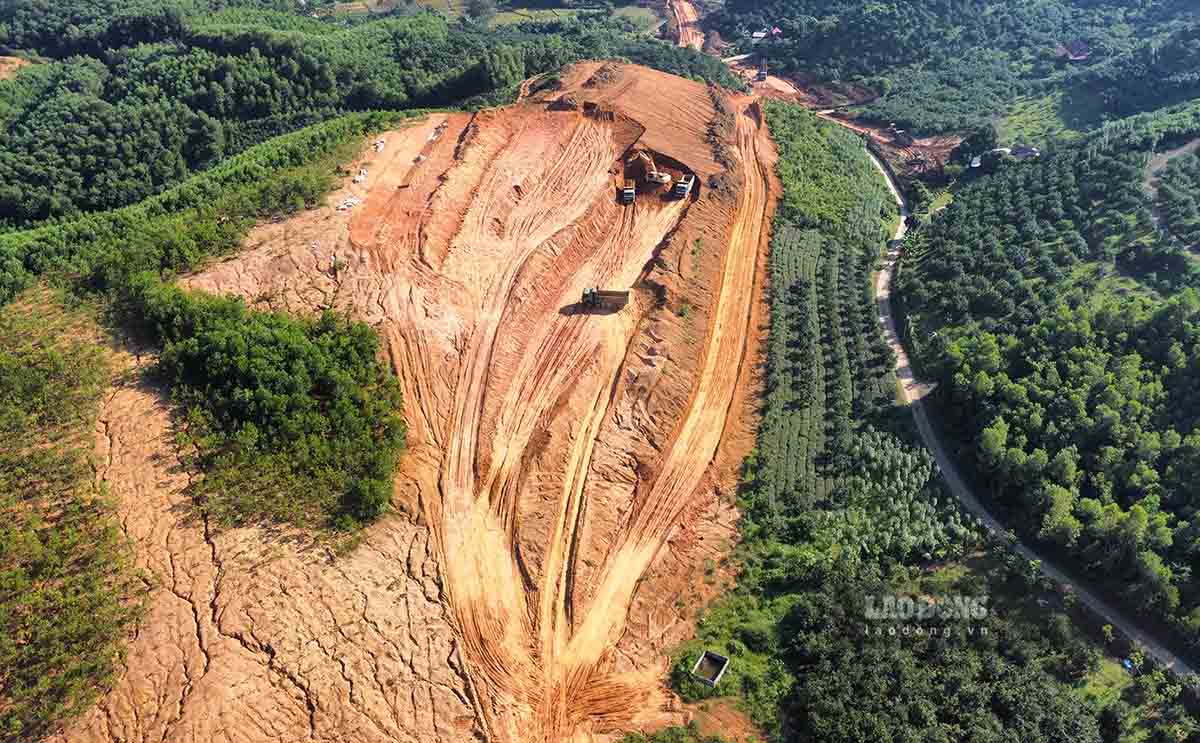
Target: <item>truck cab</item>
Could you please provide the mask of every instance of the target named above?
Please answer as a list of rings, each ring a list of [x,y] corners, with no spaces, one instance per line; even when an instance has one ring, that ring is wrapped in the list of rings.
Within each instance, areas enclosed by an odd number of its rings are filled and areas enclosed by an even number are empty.
[[[676,182],[672,190],[672,195],[677,198],[687,198],[690,194],[695,183],[695,178],[694,174],[685,174]]]
[[[620,190],[619,199],[622,204],[628,205],[634,202],[636,195],[635,181],[632,179],[626,179]]]

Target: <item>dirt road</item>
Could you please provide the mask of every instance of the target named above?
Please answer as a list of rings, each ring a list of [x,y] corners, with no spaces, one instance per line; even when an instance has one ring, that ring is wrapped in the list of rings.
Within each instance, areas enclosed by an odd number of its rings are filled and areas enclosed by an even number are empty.
[[[1151,217],[1154,226],[1158,232],[1171,238],[1158,202],[1158,195],[1160,184],[1159,175],[1174,159],[1200,151],[1200,139],[1196,139],[1183,145],[1167,151],[1155,154],[1148,163],[1143,186],[1152,201],[1150,209]],[[1187,252],[1193,259],[1200,260],[1200,246],[1196,246]]]
[[[904,347],[900,340],[890,300],[890,290],[896,264],[900,256],[900,242],[907,231],[903,217],[908,215],[907,206],[890,174],[874,154],[868,153],[886,180],[901,211],[902,219],[887,253],[883,269],[875,276],[876,300],[885,337],[896,358],[895,373],[900,382],[925,445],[935,457],[945,481],[958,500],[993,533],[1003,534],[1008,530],[973,493],[961,475],[944,442],[931,424],[922,400],[931,388],[917,380]],[[1042,572],[1057,582],[1071,585],[1074,593],[1081,602],[1124,634],[1141,645],[1157,662],[1172,668],[1178,675],[1193,675],[1196,670],[1183,659],[1169,650],[1128,615],[1081,584],[1075,575],[1022,542],[1017,542],[1012,548],[1025,559],[1039,561]],[[843,123],[831,117],[834,122]]]
[[[682,47],[690,47],[697,50],[702,50],[705,40],[705,36],[699,25],[699,14],[695,6],[686,0],[668,0],[678,31],[678,45]]]

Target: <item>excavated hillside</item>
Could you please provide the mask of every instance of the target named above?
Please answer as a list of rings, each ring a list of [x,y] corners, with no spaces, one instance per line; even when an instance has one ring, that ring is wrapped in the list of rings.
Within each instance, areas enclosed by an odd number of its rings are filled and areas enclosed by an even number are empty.
[[[582,63],[564,72],[560,84],[502,109],[433,115],[369,143],[325,207],[253,230],[243,253],[186,280],[190,287],[244,296],[255,305],[308,313],[332,306],[377,326],[404,389],[409,442],[393,498],[400,513],[369,529],[361,545],[345,556],[263,527],[215,531],[183,499],[187,477],[171,449],[171,422],[163,395],[133,378],[112,392],[100,419],[101,476],[115,495],[145,570],[158,582],[151,612],[133,640],[122,680],[63,741],[584,741],[625,728],[679,719],[663,684],[666,649],[688,635],[697,604],[713,592],[736,529],[732,495],[737,465],[752,444],[757,352],[766,318],[762,298],[768,230],[778,190],[773,173],[774,152],[755,101],[630,64]],[[645,150],[673,177],[694,173],[699,186],[684,200],[640,180],[634,205],[616,199],[632,151]],[[631,290],[627,306],[594,309],[579,302],[586,288]]]

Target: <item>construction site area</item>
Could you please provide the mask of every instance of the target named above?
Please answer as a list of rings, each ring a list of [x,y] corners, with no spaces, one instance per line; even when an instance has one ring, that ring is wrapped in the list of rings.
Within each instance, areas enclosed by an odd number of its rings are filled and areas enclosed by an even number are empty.
[[[763,296],[769,228],[780,189],[774,174],[775,152],[755,98],[627,64],[587,62],[568,67],[552,85],[526,85],[517,104],[473,113],[434,113],[368,140],[324,206],[253,229],[242,252],[183,280],[191,288],[245,297],[253,306],[307,314],[334,307],[377,328],[402,386],[409,441],[393,496],[397,514],[368,529],[359,545],[343,556],[303,538],[257,526],[216,531],[180,515],[188,475],[173,457],[168,402],[134,378],[112,392],[101,413],[103,478],[116,499],[142,567],[160,583],[117,685],[62,741],[484,741],[543,743],[613,740],[621,731],[682,721],[684,714],[666,686],[667,651],[691,634],[698,606],[721,590],[736,531],[735,492],[739,465],[754,443],[759,356],[767,321]]]

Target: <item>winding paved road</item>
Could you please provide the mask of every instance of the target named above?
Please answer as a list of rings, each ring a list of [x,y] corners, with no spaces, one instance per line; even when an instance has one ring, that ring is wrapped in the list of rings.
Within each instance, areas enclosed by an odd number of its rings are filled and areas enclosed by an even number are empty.
[[[874,153],[868,152],[874,163],[883,175],[900,209],[901,222],[889,247],[884,267],[876,276],[876,299],[886,340],[893,351],[896,361],[895,370],[923,441],[934,456],[950,489],[963,505],[980,520],[990,532],[1002,534],[1008,530],[970,490],[931,422],[921,399],[933,388],[919,382],[916,378],[898,333],[890,300],[890,289],[896,263],[900,255],[900,243],[907,231],[904,217],[908,216],[907,206],[891,174]],[[1137,643],[1159,663],[1171,668],[1181,676],[1196,674],[1196,670],[1185,660],[1168,649],[1127,614],[1080,584],[1077,578],[1059,565],[1022,542],[1017,542],[1012,548],[1025,559],[1040,561],[1042,572],[1057,582],[1070,585],[1078,600]]]

